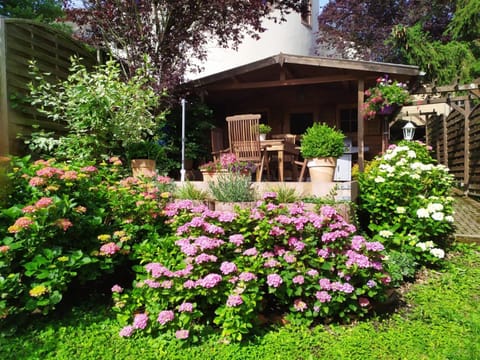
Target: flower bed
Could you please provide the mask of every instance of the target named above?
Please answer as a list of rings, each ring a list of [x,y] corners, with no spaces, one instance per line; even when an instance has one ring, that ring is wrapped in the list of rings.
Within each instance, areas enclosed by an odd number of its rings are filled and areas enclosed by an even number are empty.
[[[203,206],[194,206],[188,201],[169,204],[165,210],[175,236],[157,240],[159,244],[145,243],[140,262],[146,265],[137,268],[137,278],[131,291],[114,291],[115,307],[124,326],[119,335],[127,337],[139,333],[170,333],[180,339],[196,338],[206,324],[217,324],[226,339],[239,340],[259,322],[259,313],[274,312],[285,314],[287,321],[310,323],[316,319],[336,318],[344,321],[366,314],[373,300],[381,298],[389,277],[382,269],[382,245],[355,234],[356,228],[342,219],[331,206],[323,206],[319,214],[305,211],[301,203],[289,208],[275,204],[275,194],[266,193],[263,201],[259,201],[254,208],[232,212],[212,211]]]

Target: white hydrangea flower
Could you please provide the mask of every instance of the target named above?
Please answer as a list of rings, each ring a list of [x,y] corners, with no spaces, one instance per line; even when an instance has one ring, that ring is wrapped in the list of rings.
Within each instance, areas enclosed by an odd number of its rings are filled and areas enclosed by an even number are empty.
[[[444,208],[442,204],[438,203],[431,203],[427,206],[427,210],[432,213],[442,211]]]
[[[406,211],[405,207],[402,207],[400,206],[396,208],[396,213],[400,214],[404,214]]]
[[[416,170],[421,168],[422,163],[418,162],[413,162],[415,163],[410,164],[410,168],[413,170]]]
[[[422,251],[426,251],[427,248],[425,243],[424,242],[420,242],[416,244],[416,247],[419,247]]]
[[[385,179],[383,177],[379,176],[378,176],[373,180],[377,183],[381,183],[385,182]]]
[[[379,235],[385,238],[389,238],[389,237],[393,236],[393,232],[392,232],[388,230],[381,230],[379,233]]]
[[[445,251],[439,248],[432,248],[431,250],[430,248],[430,253],[434,256],[440,259],[443,259],[445,256]]]
[[[423,208],[419,208],[421,209],[418,209],[416,213],[417,213],[417,217],[420,218],[427,218],[429,217],[429,213],[427,209]]]
[[[431,215],[433,220],[439,221],[443,221],[444,219],[444,214],[441,212],[436,212]]]
[[[454,221],[454,217],[450,215],[446,215],[448,216],[445,216],[445,221],[450,222],[448,223],[453,223]]]
[[[421,178],[419,174],[413,173],[415,174],[411,174],[410,177],[415,180],[417,180]]]
[[[410,158],[416,158],[416,154],[415,151],[411,150],[410,149],[407,153],[407,156]]]
[[[433,248],[435,245],[433,241],[428,241],[426,242],[425,243],[426,247],[429,249]]]

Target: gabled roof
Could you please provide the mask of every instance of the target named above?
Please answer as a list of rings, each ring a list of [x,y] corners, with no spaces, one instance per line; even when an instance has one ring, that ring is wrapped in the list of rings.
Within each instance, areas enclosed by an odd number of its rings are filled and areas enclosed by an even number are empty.
[[[280,53],[280,54],[191,81],[190,84],[197,88],[206,88],[212,90],[233,90],[301,85],[339,82],[344,81],[376,79],[379,75],[388,74],[401,82],[416,79],[421,73],[417,66],[343,59],[323,58],[325,57],[292,55]]]

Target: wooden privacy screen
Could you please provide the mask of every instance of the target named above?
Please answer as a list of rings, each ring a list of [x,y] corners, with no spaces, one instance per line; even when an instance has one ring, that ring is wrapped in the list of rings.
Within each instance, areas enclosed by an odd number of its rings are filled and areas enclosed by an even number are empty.
[[[81,57],[86,65],[90,66],[96,63],[95,53],[87,50],[86,46],[70,37],[66,34],[44,24],[24,19],[0,18],[0,155],[12,154],[17,155],[24,153],[23,141],[17,139],[18,134],[28,135],[32,130],[32,125],[36,124],[48,131],[63,132],[64,128],[61,124],[55,123],[36,111],[35,107],[26,102],[14,103],[11,97],[21,98],[29,93],[28,84],[32,79],[29,73],[29,61],[35,59],[41,72],[51,73],[47,80],[55,82],[61,79],[66,79],[69,73],[70,57],[74,55]]]

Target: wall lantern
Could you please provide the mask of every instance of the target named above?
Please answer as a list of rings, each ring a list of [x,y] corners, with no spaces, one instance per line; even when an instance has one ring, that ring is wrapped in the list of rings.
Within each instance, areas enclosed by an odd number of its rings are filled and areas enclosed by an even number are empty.
[[[409,141],[413,139],[414,138],[415,130],[416,127],[409,121],[408,122],[403,128],[403,137],[404,139]]]

